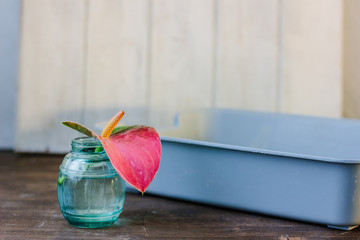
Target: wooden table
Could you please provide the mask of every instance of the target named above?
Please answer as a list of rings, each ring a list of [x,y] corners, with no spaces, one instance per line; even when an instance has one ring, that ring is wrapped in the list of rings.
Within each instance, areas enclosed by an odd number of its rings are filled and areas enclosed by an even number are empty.
[[[0,239],[124,239],[220,239],[224,238],[231,239],[291,239],[295,240],[314,239],[360,239],[360,228],[349,231],[336,230],[323,226],[275,218],[232,210],[213,207],[147,195],[128,193],[123,212],[119,219],[113,226],[100,229],[81,229],[69,225],[63,217],[59,209],[57,199],[57,178],[58,168],[64,156],[50,155],[16,154],[9,152],[0,152]]]

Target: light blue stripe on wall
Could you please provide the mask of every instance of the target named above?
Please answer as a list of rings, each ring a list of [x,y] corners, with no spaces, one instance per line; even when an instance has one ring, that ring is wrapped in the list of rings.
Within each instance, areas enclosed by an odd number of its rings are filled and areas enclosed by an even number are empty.
[[[14,149],[15,129],[16,117],[15,119],[16,109],[17,82],[18,74],[19,48],[20,24],[21,2],[20,0],[0,0],[0,81],[1,85],[0,90],[0,149]]]

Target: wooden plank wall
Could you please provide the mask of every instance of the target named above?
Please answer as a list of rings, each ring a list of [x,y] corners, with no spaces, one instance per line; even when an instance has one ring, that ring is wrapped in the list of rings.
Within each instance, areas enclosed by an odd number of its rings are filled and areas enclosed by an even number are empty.
[[[336,0],[222,0],[106,0],[102,1],[90,0],[73,1],[69,0],[22,0],[22,22],[17,143],[17,151],[64,152],[69,149],[69,143],[74,134],[62,126],[59,121],[69,119],[92,125],[96,122],[109,118],[115,110],[125,107],[150,107],[174,111],[194,108],[213,107],[259,110],[323,116],[340,117],[342,110],[342,0]]]

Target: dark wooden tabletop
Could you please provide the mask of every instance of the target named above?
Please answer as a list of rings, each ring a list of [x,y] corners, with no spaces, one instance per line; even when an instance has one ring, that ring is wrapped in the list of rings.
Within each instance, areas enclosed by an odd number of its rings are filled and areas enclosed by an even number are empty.
[[[57,198],[57,178],[58,168],[64,156],[50,155],[16,154],[9,152],[0,152],[0,239],[132,239],[261,239],[290,239],[294,240],[305,239],[360,239],[360,228],[349,231],[331,229],[324,226],[281,219],[238,211],[207,206],[154,196],[129,193],[127,194],[123,213],[115,224],[109,227],[100,229],[81,229],[69,225],[63,217],[59,209]]]

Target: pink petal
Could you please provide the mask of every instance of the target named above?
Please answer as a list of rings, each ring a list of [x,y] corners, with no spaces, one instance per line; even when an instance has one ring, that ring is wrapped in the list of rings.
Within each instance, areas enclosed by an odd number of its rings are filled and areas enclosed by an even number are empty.
[[[161,155],[161,143],[159,135],[154,128],[142,126],[131,128],[112,135],[108,138],[104,138],[98,137],[115,169],[124,180],[141,192],[144,192],[153,180],[159,168]]]

